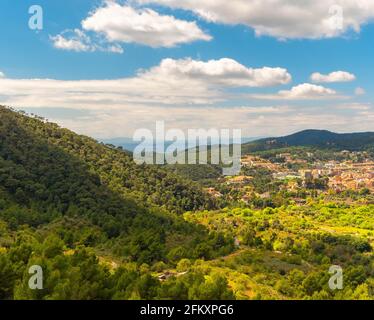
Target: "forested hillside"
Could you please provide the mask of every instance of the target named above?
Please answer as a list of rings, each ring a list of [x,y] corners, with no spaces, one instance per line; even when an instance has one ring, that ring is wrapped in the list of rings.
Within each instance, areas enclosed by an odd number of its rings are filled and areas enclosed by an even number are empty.
[[[216,233],[210,233],[203,227],[184,221],[180,213],[189,210],[197,210],[214,207],[214,203],[203,191],[200,186],[155,166],[136,166],[129,155],[121,150],[102,145],[93,140],[39,119],[32,118],[1,107],[0,114],[0,280],[8,282],[0,285],[0,298],[10,298],[17,293],[12,291],[16,282],[21,281],[31,260],[41,258],[47,266],[57,256],[73,267],[80,263],[96,262],[97,257],[84,251],[79,251],[81,247],[106,256],[116,256],[121,262],[143,264],[152,264],[163,261],[172,263],[183,258],[210,258],[230,252],[233,247],[233,240]],[[72,257],[66,254],[69,250],[79,250]],[[84,295],[79,298],[96,298]],[[52,272],[56,267],[47,267]],[[70,269],[66,266],[66,277]],[[7,277],[6,272],[15,275]],[[84,276],[78,271],[77,277]]]

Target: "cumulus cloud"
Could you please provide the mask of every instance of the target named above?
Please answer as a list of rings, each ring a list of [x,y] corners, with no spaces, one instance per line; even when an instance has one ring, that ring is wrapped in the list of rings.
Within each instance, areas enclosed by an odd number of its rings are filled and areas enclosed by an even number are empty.
[[[209,41],[213,38],[204,32],[197,26],[196,22],[192,22],[180,20],[172,16],[162,15],[151,9],[136,9],[127,5],[123,5],[113,2],[108,2],[102,7],[100,7],[93,12],[82,22],[83,29],[101,34],[110,42],[137,43],[153,47],[172,47],[179,44],[188,43],[199,40]]]
[[[103,51],[108,52],[117,53],[122,54],[124,49],[117,44],[106,45],[102,45],[98,42],[103,42],[100,40],[92,41],[91,37],[89,37],[86,33],[79,29],[72,30],[66,30],[59,34],[55,36],[49,36],[55,48],[68,51],[85,52]]]
[[[232,59],[224,58],[219,60],[211,60],[206,62],[189,59],[183,59],[179,60],[167,59],[163,60],[160,65],[143,74],[144,77],[164,76],[168,77],[198,79],[205,82],[218,84],[226,86],[245,87],[265,87],[286,84],[290,82],[292,78],[286,69],[280,68],[272,68],[266,67],[257,69],[249,68]]]
[[[313,99],[326,98],[335,97],[337,93],[336,91],[322,86],[313,85],[313,84],[304,83],[294,87],[290,90],[285,90],[279,91],[279,96],[280,96],[286,99],[294,100]]]
[[[202,104],[213,104],[220,101],[224,101],[228,99],[226,87],[257,87],[281,84],[288,82],[291,77],[285,69],[275,68],[252,69],[242,65],[231,59],[214,60],[206,62],[184,59],[179,60],[165,59],[158,66],[145,70],[141,70],[133,77],[110,80],[91,80],[67,81],[44,79],[0,79],[0,86],[1,90],[0,103],[24,107],[59,107],[89,109],[112,108],[120,108],[125,104],[157,104],[170,105],[187,104],[191,105]]]
[[[336,91],[322,86],[306,83],[292,87],[290,90],[280,90],[277,94],[273,95],[269,94],[265,95],[253,95],[251,96],[257,99],[280,100],[284,99],[285,100],[307,100],[330,99],[340,99],[344,97],[338,95]]]
[[[90,38],[78,29],[71,31],[67,30],[60,34],[55,36],[51,36],[50,38],[53,42],[55,48],[64,50],[81,52],[84,51],[92,51],[92,47],[91,43]]]
[[[355,75],[348,72],[342,71],[336,71],[326,75],[317,72],[312,74],[311,76],[311,80],[316,83],[325,83],[344,82],[348,82],[356,80],[356,76]]]
[[[152,3],[167,6],[173,8],[179,8],[192,11],[204,19],[208,21],[233,25],[243,24],[254,29],[257,35],[268,35],[283,39],[307,38],[312,39],[329,38],[341,36],[352,30],[358,34],[362,26],[374,19],[374,2],[370,0],[307,0],[303,1],[283,0],[237,0],[233,1],[221,0],[135,0],[140,4],[147,4]]]

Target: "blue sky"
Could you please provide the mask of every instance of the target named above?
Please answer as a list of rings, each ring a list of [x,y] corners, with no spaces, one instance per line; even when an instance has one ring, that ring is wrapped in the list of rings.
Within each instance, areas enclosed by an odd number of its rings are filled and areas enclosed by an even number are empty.
[[[2,0],[0,6],[0,38],[3,44],[0,54],[0,103],[39,114],[75,131],[99,138],[130,136],[136,128],[153,127],[156,120],[163,120],[171,128],[242,128],[246,136],[281,135],[308,128],[328,129],[341,132],[373,130],[374,66],[374,5],[364,0],[306,1],[304,6],[296,5],[291,1],[273,1],[273,11],[269,6],[270,0],[262,1],[264,7],[251,0],[221,1],[167,0],[101,1],[76,0],[52,1]],[[43,10],[43,29],[36,31],[29,28],[29,7],[37,3]],[[337,3],[342,9],[342,25],[335,30],[325,22],[340,16],[329,9]],[[315,81],[310,78],[313,73],[321,74]]]

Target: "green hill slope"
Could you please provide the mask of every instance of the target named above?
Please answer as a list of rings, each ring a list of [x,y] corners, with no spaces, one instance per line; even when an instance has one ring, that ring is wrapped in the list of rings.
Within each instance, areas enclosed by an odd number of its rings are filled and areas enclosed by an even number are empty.
[[[207,257],[217,254],[214,236],[210,235],[202,228],[186,223],[178,214],[186,211],[213,208],[214,204],[198,185],[155,166],[139,166],[134,163],[129,155],[119,150],[98,143],[92,139],[75,134],[54,124],[31,118],[4,108],[0,108],[0,217],[11,230],[17,231],[24,225],[35,229],[48,228],[55,232],[60,229],[61,236],[72,246],[81,244],[109,248],[117,255],[133,261],[148,263],[167,259],[169,253],[178,250],[186,257]],[[196,245],[201,242],[206,243],[206,248],[197,250]],[[86,234],[82,235],[80,228],[76,228],[74,224],[81,224]]]

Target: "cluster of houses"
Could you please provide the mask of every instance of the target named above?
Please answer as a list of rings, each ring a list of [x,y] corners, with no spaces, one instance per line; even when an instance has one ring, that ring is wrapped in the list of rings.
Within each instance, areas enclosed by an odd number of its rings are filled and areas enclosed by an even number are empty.
[[[288,180],[288,189],[292,191],[297,189],[299,185],[295,180],[302,180],[304,185],[307,183],[316,179],[328,178],[328,188],[336,191],[351,190],[360,190],[366,188],[374,192],[374,161],[369,160],[366,153],[351,152],[342,150],[341,154],[349,159],[341,162],[337,161],[318,162],[310,164],[305,160],[297,160],[291,153],[278,154],[276,158],[283,158],[286,164],[292,163],[305,164],[305,169],[301,169],[297,171],[290,171],[285,164],[274,163],[256,156],[248,155],[242,158],[242,165],[257,168],[264,168],[273,172],[273,178],[279,180]],[[245,177],[237,177],[235,181],[230,182],[230,184],[240,183],[242,184],[246,182]],[[358,156],[365,158],[363,160],[357,161]],[[312,152],[307,157],[313,157]]]
[[[273,178],[281,180],[294,180],[301,179],[305,186],[306,182],[310,182],[316,179],[320,179],[325,177],[328,178],[328,187],[334,191],[355,190],[360,190],[366,188],[374,192],[374,162],[354,163],[349,162],[337,163],[339,162],[333,163],[329,162],[321,167],[312,169],[302,169],[297,172],[283,171],[273,173]],[[296,184],[289,183],[290,189],[293,190],[296,188]]]
[[[370,160],[366,155],[343,151],[342,153],[345,157],[344,161],[309,162],[302,160],[298,161],[290,154],[281,154],[277,156],[285,159],[285,163],[275,163],[257,156],[247,155],[242,158],[242,166],[246,166],[252,168],[263,168],[272,172],[273,179],[277,180],[286,181],[284,188],[290,191],[295,191],[299,190],[301,186],[306,186],[310,183],[312,183],[318,179],[325,179],[324,184],[327,184],[328,189],[338,192],[346,190],[357,190],[367,189],[374,193],[374,161]],[[249,191],[250,187],[248,186],[253,178],[249,176],[240,175],[242,176],[227,177],[221,182],[234,188]],[[206,188],[206,190],[213,198],[219,198],[224,196],[214,188]],[[302,169],[295,171],[290,170],[286,163],[290,162],[295,163],[295,161],[300,164],[306,164],[300,166]],[[314,155],[310,153],[310,158]],[[359,160],[356,156],[360,156]],[[248,200],[243,198],[243,201]]]
[[[342,191],[347,189],[354,190],[359,190],[365,188],[374,191],[374,162],[367,161],[362,163],[355,163],[349,162],[340,164],[336,164],[332,169],[329,178],[329,188],[338,191]]]
[[[305,183],[315,180],[315,179],[328,178],[328,188],[336,191],[353,190],[360,190],[366,188],[374,192],[374,161],[366,160],[362,162],[345,161],[341,162],[335,161],[331,161],[324,163],[315,163],[312,168],[298,170],[298,172],[294,172],[285,170],[274,172],[273,177],[280,180],[292,180],[301,179],[305,185]],[[291,190],[296,189],[296,184],[291,183],[289,186]]]

